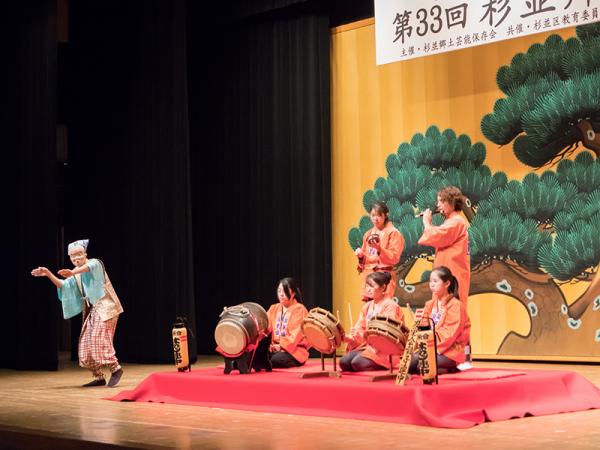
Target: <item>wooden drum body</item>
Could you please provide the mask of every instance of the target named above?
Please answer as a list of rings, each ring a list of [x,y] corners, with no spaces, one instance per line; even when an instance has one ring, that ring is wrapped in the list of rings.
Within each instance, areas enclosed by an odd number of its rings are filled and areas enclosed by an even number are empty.
[[[238,305],[224,308],[214,332],[215,340],[225,356],[236,357],[242,354],[252,345],[257,343],[265,334],[268,327],[268,317],[266,312],[262,306],[256,303],[250,302],[245,302]]]
[[[368,344],[383,354],[392,355],[402,355],[405,347],[409,331],[402,323],[391,317],[383,316],[374,316],[367,324],[365,334]]]
[[[310,345],[323,354],[332,354],[342,342],[345,334],[344,330],[338,319],[332,314],[326,310],[321,308],[312,308],[303,321],[302,326],[302,331],[307,340]]]

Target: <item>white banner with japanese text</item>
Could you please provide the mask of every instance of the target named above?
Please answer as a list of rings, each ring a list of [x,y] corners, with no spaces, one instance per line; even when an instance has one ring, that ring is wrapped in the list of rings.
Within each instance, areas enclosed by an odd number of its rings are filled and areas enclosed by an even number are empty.
[[[547,31],[600,21],[599,14],[600,0],[375,0],[376,60],[378,65],[451,51]]]

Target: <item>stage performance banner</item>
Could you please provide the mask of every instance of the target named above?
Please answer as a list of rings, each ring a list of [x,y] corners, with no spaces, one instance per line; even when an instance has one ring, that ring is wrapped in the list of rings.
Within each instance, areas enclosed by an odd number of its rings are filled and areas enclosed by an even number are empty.
[[[411,0],[375,0],[376,60],[378,65],[461,49],[558,29],[592,23],[600,20],[598,11],[600,0]]]

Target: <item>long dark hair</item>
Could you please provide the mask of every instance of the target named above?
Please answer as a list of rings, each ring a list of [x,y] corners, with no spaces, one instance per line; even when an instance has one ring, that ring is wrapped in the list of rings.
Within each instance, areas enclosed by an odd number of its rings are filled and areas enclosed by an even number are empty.
[[[300,289],[296,280],[290,277],[286,277],[279,280],[278,286],[280,283],[284,291],[284,292],[288,298],[291,298],[292,294],[296,294],[295,295],[296,300],[300,303],[302,303],[302,295]]]
[[[459,288],[459,284],[457,279],[452,273],[448,267],[444,266],[440,266],[433,269],[432,272],[436,272],[442,281],[445,282],[450,281],[450,286],[449,284],[448,290],[455,298],[459,299],[459,294],[458,292]]]
[[[381,271],[382,272],[373,272],[369,274],[366,278],[366,280],[371,280],[375,282],[378,286],[387,286],[391,280],[391,275],[389,272],[385,272]]]

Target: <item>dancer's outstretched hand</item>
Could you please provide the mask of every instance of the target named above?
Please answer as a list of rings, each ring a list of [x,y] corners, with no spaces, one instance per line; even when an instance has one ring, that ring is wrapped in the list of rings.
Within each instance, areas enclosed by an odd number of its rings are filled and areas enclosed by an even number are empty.
[[[70,269],[60,269],[58,272],[58,274],[65,278],[67,278],[73,276],[74,276],[74,272]]]
[[[32,274],[35,278],[36,277],[48,276],[50,272],[46,267],[37,267],[31,271],[31,276]]]

